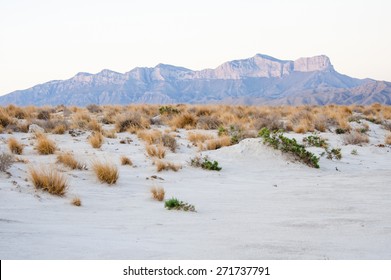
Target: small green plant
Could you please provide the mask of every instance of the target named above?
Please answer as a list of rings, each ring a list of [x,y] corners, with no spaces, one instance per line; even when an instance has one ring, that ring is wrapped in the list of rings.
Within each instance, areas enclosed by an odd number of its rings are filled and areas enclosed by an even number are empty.
[[[161,115],[166,114],[177,114],[181,112],[177,109],[171,106],[162,106],[159,108],[159,112]]]
[[[344,134],[348,131],[346,130],[341,128],[337,128],[335,131],[336,134]]]
[[[342,159],[341,148],[332,148],[330,151],[327,149],[326,148],[327,158],[328,159],[332,160],[334,158],[338,160]]]
[[[296,139],[291,139],[284,136],[282,131],[278,131],[272,132],[266,127],[261,129],[258,135],[264,139],[264,143],[276,149],[280,150],[285,153],[292,155],[296,159],[302,162],[311,167],[315,168],[319,168],[319,157],[317,157],[312,153],[306,150],[304,146],[297,143]]]
[[[218,129],[218,136],[224,136],[228,135],[228,133],[227,129],[222,126],[221,125]]]
[[[194,167],[200,167],[207,170],[220,171],[222,168],[218,166],[218,162],[216,161],[211,161],[208,156],[204,156],[202,159],[200,156],[195,156],[197,157],[192,158],[190,162],[190,165]]]
[[[180,210],[185,211],[196,212],[195,210],[195,206],[178,200],[178,199],[173,197],[173,198],[170,199],[165,201],[165,208],[167,208],[169,210]]]
[[[351,152],[352,155],[358,155],[358,153],[357,149],[353,149]]]
[[[303,142],[308,146],[312,146],[316,147],[327,148],[328,146],[327,140],[315,134],[314,134],[303,138]]]

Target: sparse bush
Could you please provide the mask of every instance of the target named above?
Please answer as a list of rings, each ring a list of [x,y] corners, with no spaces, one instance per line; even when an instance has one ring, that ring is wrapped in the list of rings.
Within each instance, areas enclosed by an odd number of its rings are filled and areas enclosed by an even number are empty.
[[[161,145],[156,146],[154,145],[147,145],[146,148],[147,154],[152,157],[156,157],[160,159],[161,159],[165,157],[165,150],[163,146]]]
[[[51,194],[61,196],[65,194],[68,187],[68,182],[67,178],[56,170],[51,168],[48,169],[44,168],[29,168],[29,177],[33,184],[36,189],[41,189],[50,193]]]
[[[101,107],[99,105],[93,104],[88,105],[86,106],[87,110],[91,113],[101,113],[103,111]]]
[[[104,129],[103,134],[106,138],[110,138],[113,139],[117,138],[117,134],[116,134],[115,130],[105,130]]]
[[[365,143],[369,143],[369,137],[366,135],[356,131],[353,131],[349,133],[344,135],[343,139],[345,144],[348,145],[348,144],[355,145],[359,145]]]
[[[114,165],[107,162],[103,162],[95,161],[92,164],[92,168],[100,182],[105,183],[111,185],[116,183],[119,177],[119,175],[118,168]]]
[[[121,165],[127,165],[132,166],[133,164],[130,158],[129,158],[125,156],[121,156],[120,161],[121,161]]]
[[[19,143],[14,137],[8,139],[8,146],[10,150],[13,154],[16,154],[21,155],[23,152],[23,145]]]
[[[101,147],[104,141],[104,139],[103,135],[99,132],[100,133],[93,133],[89,138],[89,142],[93,148],[97,149]]]
[[[200,116],[197,123],[197,128],[199,129],[203,129],[207,130],[212,129],[218,129],[222,124],[222,123],[217,117],[213,116]]]
[[[177,128],[194,129],[197,123],[197,120],[195,116],[189,113],[182,113],[184,114],[179,114],[173,117],[171,121],[171,126]]]
[[[165,201],[165,208],[167,208],[169,210],[181,210],[185,211],[196,212],[195,209],[194,205],[189,204],[182,201],[180,201],[176,198],[172,198],[170,199]]]
[[[180,112],[179,110],[171,106],[162,106],[159,108],[159,112],[161,115],[166,114],[170,115],[171,114],[179,114]]]
[[[81,199],[78,197],[74,197],[71,202],[72,205],[79,207],[83,204],[81,204]]]
[[[0,109],[0,126],[3,126],[1,127],[6,128],[8,125],[13,123],[13,121],[11,117],[1,108]]]
[[[42,110],[38,112],[37,119],[42,120],[50,120],[50,112],[46,110]]]
[[[199,167],[203,169],[216,171],[220,171],[222,168],[218,166],[218,162],[216,161],[211,161],[208,156],[204,156],[202,159],[200,156],[196,156],[190,160],[190,165],[194,167]]]
[[[69,153],[62,153],[58,155],[57,156],[57,162],[62,164],[72,169],[77,169],[81,170],[83,169],[83,165],[78,162],[75,158],[73,154]]]
[[[155,164],[157,168],[157,171],[160,172],[164,170],[171,170],[176,172],[182,167],[179,165],[177,165],[173,163],[169,162],[160,161],[156,161]]]
[[[303,142],[308,146],[311,146],[323,148],[327,148],[328,146],[327,140],[319,136],[319,135],[314,134],[303,138]]]
[[[37,136],[37,143],[36,148],[39,154],[43,155],[47,155],[52,154],[56,151],[56,146],[55,142],[51,140],[44,134],[40,134],[38,135]]]
[[[149,128],[150,122],[146,120],[148,119],[143,119],[139,113],[128,113],[127,115],[123,116],[117,120],[116,124],[116,128],[117,132],[123,132],[128,131],[132,133],[133,133],[141,129]]]
[[[357,149],[352,149],[351,154],[354,155],[358,155],[358,153]]]
[[[4,152],[0,154],[0,172],[6,172],[12,165],[14,161],[13,156],[11,154],[5,153]]]
[[[304,146],[297,143],[296,139],[291,139],[284,137],[282,132],[277,131],[272,133],[266,128],[264,128],[259,132],[259,136],[264,139],[264,143],[274,148],[282,151],[291,155],[296,159],[306,164],[311,167],[319,168],[319,158],[312,153],[306,150]]]
[[[153,186],[155,187],[152,187],[150,191],[152,195],[152,198],[155,200],[159,201],[163,201],[165,196],[165,192],[164,188],[160,187]]]
[[[175,137],[174,137],[169,134],[163,134],[162,139],[162,141],[163,145],[171,150],[171,152],[175,153],[178,146]]]
[[[340,128],[336,128],[335,131],[336,134],[344,134],[348,131],[347,130]]]
[[[326,148],[325,150],[327,154],[327,159],[331,159],[329,160],[335,159],[339,160],[343,158],[342,157],[341,148],[333,148],[330,150]]]

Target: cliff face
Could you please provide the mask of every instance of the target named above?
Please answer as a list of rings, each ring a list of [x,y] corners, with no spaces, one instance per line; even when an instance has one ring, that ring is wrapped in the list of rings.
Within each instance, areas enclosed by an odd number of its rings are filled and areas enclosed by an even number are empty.
[[[362,80],[349,77],[336,72],[328,57],[324,55],[294,60],[280,60],[266,55],[258,54],[251,58],[226,62],[214,69],[208,69],[197,71],[165,64],[160,64],[152,68],[139,67],[123,74],[108,70],[104,70],[96,74],[80,73],[67,80],[61,81],[52,81],[44,84],[38,85],[26,90],[16,91],[0,97],[0,104],[33,105],[56,105],[60,104],[85,106],[92,103],[101,104],[158,103],[218,103],[251,104],[328,104],[332,103],[341,104],[369,104],[375,102],[390,104],[391,84],[387,82],[380,82],[368,79]]]

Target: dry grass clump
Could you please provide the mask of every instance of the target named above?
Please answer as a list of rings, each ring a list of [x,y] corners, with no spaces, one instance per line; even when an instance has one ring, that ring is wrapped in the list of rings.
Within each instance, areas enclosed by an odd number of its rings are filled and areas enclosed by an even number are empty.
[[[88,123],[88,129],[96,132],[102,132],[102,127],[100,123],[99,123],[94,119],[92,120]]]
[[[197,128],[200,129],[210,130],[211,129],[216,129],[220,127],[223,124],[217,116],[204,115],[200,115],[197,122]],[[205,108],[205,111],[199,111],[198,110],[197,115],[201,113],[203,114],[207,114],[211,112]]]
[[[137,136],[148,144],[148,145],[160,143],[162,142],[162,133],[158,130],[141,130],[137,132]]]
[[[125,156],[121,156],[120,161],[121,161],[121,165],[128,165],[132,166],[133,164],[130,158],[129,158]]]
[[[127,113],[127,114],[120,117],[116,122],[116,131],[119,132],[123,132],[127,131],[131,133],[135,133],[139,130],[141,129],[145,129],[150,127],[150,120],[144,117],[139,113],[135,112],[130,112],[132,113]]]
[[[388,134],[385,139],[385,144],[390,145],[391,145],[391,134]]]
[[[72,205],[79,207],[82,205],[81,200],[79,197],[74,197],[71,202]]]
[[[50,120],[50,111],[48,110],[40,110],[37,115],[37,119],[42,120]]]
[[[2,125],[0,125],[0,134],[3,133],[4,129]]]
[[[0,108],[0,126],[3,126],[1,127],[6,128],[8,125],[13,123],[13,120],[4,109]]]
[[[163,201],[165,196],[165,192],[164,188],[155,186],[150,189],[150,190],[153,199],[159,201]]]
[[[64,124],[62,123],[57,124],[52,130],[52,133],[56,134],[60,134],[60,135],[64,134],[67,130],[67,126]]]
[[[156,145],[147,145],[146,148],[147,154],[152,157],[156,157],[160,159],[164,158],[166,152],[164,146],[160,145],[154,146]]]
[[[87,112],[79,111],[81,109],[77,109],[73,115],[72,117],[73,121],[73,125],[72,123],[73,128],[86,129],[88,128],[88,124],[91,122],[91,118],[89,114]]]
[[[169,134],[165,133],[162,137],[161,140],[163,144],[163,145],[171,150],[171,152],[175,153],[177,148],[178,148],[178,145],[176,140],[175,137]]]
[[[213,135],[209,134],[202,133],[190,132],[189,132],[187,136],[188,140],[194,144],[195,145],[199,145],[197,144],[202,143],[206,141],[214,138]]]
[[[218,138],[207,140],[203,143],[199,143],[198,147],[199,147],[200,150],[215,150],[223,147],[232,145],[232,141],[230,136],[223,136]]]
[[[359,145],[365,143],[369,143],[369,137],[366,135],[357,131],[353,131],[347,134],[344,134],[343,139],[345,144],[348,145],[348,144],[355,145]]]
[[[107,183],[107,184],[111,185],[116,183],[119,177],[119,174],[117,166],[109,163],[108,162],[104,162],[94,161],[92,164],[92,168],[96,175],[99,181],[103,183]]]
[[[105,130],[104,129],[103,134],[106,138],[109,138],[113,139],[117,138],[117,135],[115,130]]]
[[[90,104],[86,106],[86,109],[91,113],[101,113],[103,111],[101,107],[98,105],[94,104]]]
[[[51,168],[48,169],[44,168],[34,168],[32,166],[29,170],[29,177],[31,181],[36,189],[41,189],[50,193],[51,194],[61,196],[65,194],[68,187],[68,181],[66,177],[62,174],[56,170]]]
[[[197,117],[190,113],[185,113],[183,114],[178,114],[172,117],[170,124],[172,127],[177,128],[193,129],[196,127],[197,121]]]
[[[83,165],[78,162],[75,158],[73,154],[69,153],[62,153],[57,156],[57,162],[62,164],[72,169],[79,169],[79,170],[83,169]]]
[[[8,142],[8,146],[10,150],[13,154],[16,154],[21,155],[23,152],[23,145],[19,143],[16,139],[12,137],[13,138],[9,138]]]
[[[181,167],[181,166],[170,162],[160,161],[161,160],[155,162],[155,163],[157,170],[157,172],[160,172],[164,170],[171,170],[177,172]]]
[[[104,141],[104,137],[103,137],[102,133],[98,132],[100,133],[93,133],[89,138],[89,143],[90,143],[92,147],[96,149],[101,147]]]
[[[47,155],[52,154],[57,150],[55,142],[51,140],[44,134],[38,134],[37,136],[37,140],[36,149],[40,155]]]

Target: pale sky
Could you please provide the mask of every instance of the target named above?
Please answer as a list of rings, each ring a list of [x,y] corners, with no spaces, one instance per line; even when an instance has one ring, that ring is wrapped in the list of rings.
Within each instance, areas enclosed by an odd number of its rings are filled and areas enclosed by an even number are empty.
[[[298,58],[324,54],[329,56],[336,70],[349,76],[391,81],[391,0],[349,0],[329,1],[303,0],[298,1],[278,0],[193,0],[105,0],[0,0],[0,95],[19,89],[24,89],[50,80],[67,79],[79,72],[97,73],[104,68],[123,73],[139,66],[153,67],[159,63],[171,64],[197,70],[216,67],[225,61],[250,57],[258,53],[266,54],[277,58],[294,60]]]

